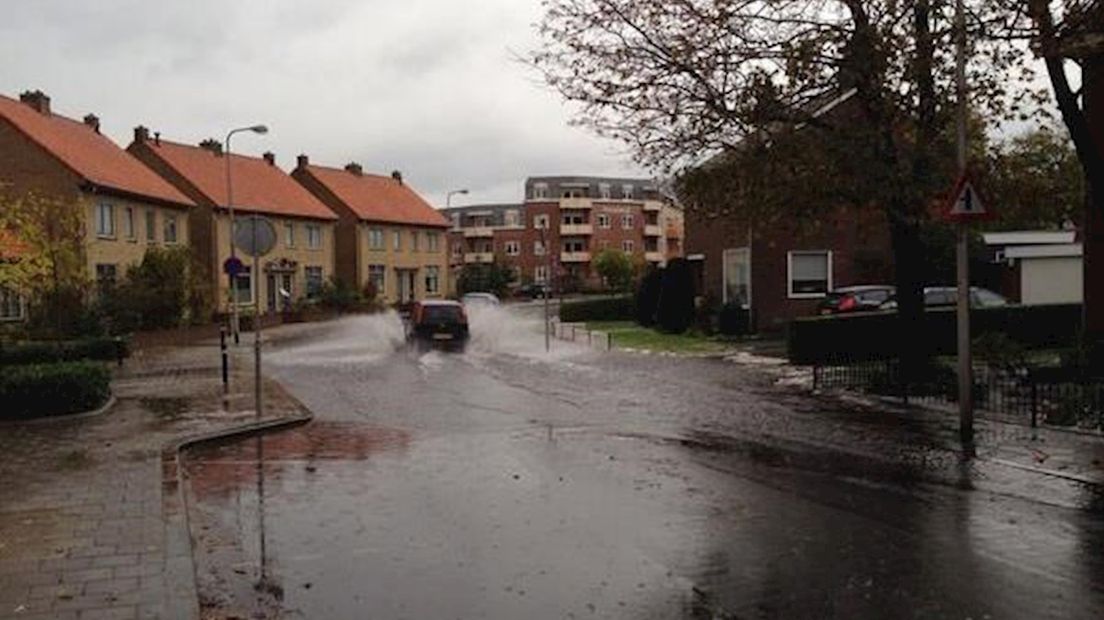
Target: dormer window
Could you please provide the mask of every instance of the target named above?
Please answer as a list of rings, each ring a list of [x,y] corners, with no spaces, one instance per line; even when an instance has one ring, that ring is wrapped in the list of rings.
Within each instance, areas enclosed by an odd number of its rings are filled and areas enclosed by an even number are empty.
[[[546,199],[548,196],[548,185],[545,183],[536,183],[533,187],[533,198],[538,199]]]

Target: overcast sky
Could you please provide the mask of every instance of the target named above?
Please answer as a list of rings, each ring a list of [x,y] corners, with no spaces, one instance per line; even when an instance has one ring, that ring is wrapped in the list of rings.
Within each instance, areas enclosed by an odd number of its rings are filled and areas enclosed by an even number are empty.
[[[525,176],[547,174],[641,175],[619,146],[567,125],[570,110],[515,58],[536,43],[532,25],[540,16],[540,0],[94,0],[8,0],[0,26],[0,92],[13,98],[26,89],[40,89],[51,96],[54,111],[79,118],[92,111],[101,117],[103,130],[124,147],[130,142],[134,125],[144,124],[168,139],[195,143],[207,137],[222,138],[230,127],[261,122],[271,126],[269,136],[235,136],[234,151],[255,154],[272,149],[284,169],[291,169],[298,153],[307,153],[315,163],[339,166],[354,160],[375,173],[397,169],[434,204],[442,207],[447,190],[468,187],[472,195],[454,198],[453,204],[520,200]]]

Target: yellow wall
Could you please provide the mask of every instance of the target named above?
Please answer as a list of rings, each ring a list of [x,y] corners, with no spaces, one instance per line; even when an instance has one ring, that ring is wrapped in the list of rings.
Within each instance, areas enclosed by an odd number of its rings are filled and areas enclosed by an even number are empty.
[[[116,279],[122,279],[130,265],[140,263],[148,247],[187,247],[189,242],[188,217],[188,207],[175,208],[155,205],[132,200],[101,195],[87,196],[82,197],[82,207],[85,213],[86,249],[88,276],[94,280],[97,273],[96,266],[102,264],[116,265]],[[97,213],[100,205],[113,205],[115,229],[113,236],[101,236],[98,231]],[[177,236],[175,243],[165,243],[165,221],[175,215]],[[146,220],[150,211],[154,219],[155,240],[151,242],[147,238]],[[128,234],[126,219],[127,208],[133,211],[133,235]]]
[[[278,242],[272,252],[260,258],[262,277],[254,279],[254,287],[259,286],[259,297],[262,313],[267,313],[268,289],[267,266],[277,263],[282,259],[296,263],[292,276],[292,298],[298,300],[306,296],[306,267],[322,267],[322,278],[325,283],[334,275],[334,235],[335,225],[333,221],[302,218],[282,218],[278,216],[266,216],[276,228]],[[217,307],[224,311],[228,308],[229,294],[229,279],[223,271],[223,265],[230,255],[230,227],[228,213],[216,213],[216,258],[218,289]],[[321,245],[316,250],[308,247],[307,225],[319,225],[322,234]],[[285,226],[288,222],[293,224],[295,229],[294,244],[289,246],[285,237]],[[252,258],[238,251],[237,256],[248,266],[253,266]],[[282,308],[282,301],[277,291],[277,308]],[[282,286],[278,276],[276,286]],[[251,302],[240,307],[252,307]]]
[[[386,268],[384,288],[377,298],[387,304],[399,301],[399,289],[397,269],[416,270],[414,296],[418,300],[429,298],[443,298],[450,293],[448,241],[447,229],[363,223],[358,226],[358,249],[359,271],[362,287],[369,281],[370,265],[382,265]],[[425,276],[427,266],[437,266],[439,275],[437,292],[427,294]],[[373,248],[370,241],[372,229],[383,230],[383,248]],[[436,234],[437,244],[435,251],[429,251],[428,234]],[[395,251],[394,236],[397,232],[401,238],[401,249]],[[414,247],[413,236],[416,232],[419,240],[417,251]]]

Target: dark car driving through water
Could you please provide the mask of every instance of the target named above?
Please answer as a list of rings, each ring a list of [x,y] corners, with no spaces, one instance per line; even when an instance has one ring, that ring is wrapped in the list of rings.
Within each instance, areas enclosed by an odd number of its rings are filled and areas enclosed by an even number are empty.
[[[406,341],[420,350],[435,348],[450,350],[463,350],[469,338],[469,330],[468,319],[463,306],[459,302],[448,300],[425,300],[413,303],[407,323]]]

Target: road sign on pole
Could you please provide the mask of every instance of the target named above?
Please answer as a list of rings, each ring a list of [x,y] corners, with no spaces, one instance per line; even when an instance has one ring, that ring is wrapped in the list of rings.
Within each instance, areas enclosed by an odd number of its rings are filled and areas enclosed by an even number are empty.
[[[977,191],[976,186],[969,174],[965,172],[959,178],[951,195],[951,199],[945,210],[945,216],[948,220],[961,223],[967,223],[973,221],[992,219],[994,215],[990,205],[985,202]]]

